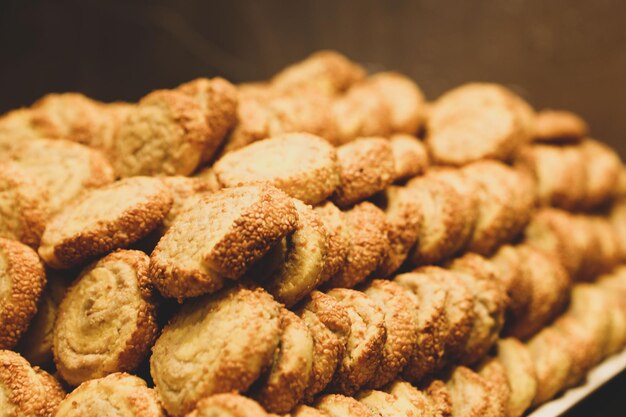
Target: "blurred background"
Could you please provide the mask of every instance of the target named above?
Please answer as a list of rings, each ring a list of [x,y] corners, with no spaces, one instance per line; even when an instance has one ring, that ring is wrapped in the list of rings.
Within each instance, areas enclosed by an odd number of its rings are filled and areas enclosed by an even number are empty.
[[[0,113],[29,104],[48,92],[79,91],[99,100],[136,100],[152,89],[172,87],[198,76],[221,75],[235,82],[265,79],[286,65],[322,48],[336,49],[372,70],[399,70],[415,79],[430,99],[459,84],[470,81],[492,81],[506,84],[539,108],[565,108],[581,114],[590,123],[593,136],[614,146],[626,161],[626,2],[617,0],[485,0],[463,1],[285,0],[228,0],[218,1],[196,0],[163,1],[133,0],[18,0],[0,1]],[[623,416],[626,373],[622,375],[567,416]]]

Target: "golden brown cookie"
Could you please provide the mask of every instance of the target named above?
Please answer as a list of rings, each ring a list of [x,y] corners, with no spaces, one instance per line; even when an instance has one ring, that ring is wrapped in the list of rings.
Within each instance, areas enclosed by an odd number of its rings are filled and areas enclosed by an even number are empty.
[[[124,373],[114,373],[103,378],[86,381],[68,395],[59,406],[55,417],[97,417],[110,414],[112,410],[116,410],[117,415],[121,417],[164,417],[165,413],[161,407],[159,399],[153,389],[148,388],[145,381],[135,376]]]
[[[395,172],[395,181],[405,180],[424,173],[428,169],[429,161],[427,150],[424,144],[420,140],[413,136],[405,134],[393,134],[389,140],[394,158]]]
[[[537,388],[537,382],[534,365],[530,353],[524,344],[514,338],[507,338],[499,341],[497,347],[497,356],[498,360],[504,368],[507,378],[510,391],[506,412],[506,417],[521,417],[530,406],[535,396]]]
[[[39,253],[46,263],[55,268],[63,269],[78,265],[96,256],[117,248],[122,248],[146,235],[160,223],[172,206],[172,198],[162,182],[155,178],[143,177],[135,177],[125,179],[87,193],[53,217],[47,225],[42,237]]]
[[[492,403],[494,394],[488,382],[478,374],[466,367],[460,366],[455,368],[447,382],[447,388],[450,395],[452,406],[453,416],[458,417],[500,417],[501,415],[494,408]]]
[[[386,392],[394,395],[396,404],[412,410],[413,414],[409,414],[410,416],[421,417],[445,417],[436,415],[436,411],[426,394],[414,387],[408,382],[400,380],[397,380],[386,387]]]
[[[420,307],[415,303],[415,299],[403,287],[392,281],[377,279],[368,284],[362,291],[383,311],[386,331],[386,338],[383,350],[383,357],[374,375],[366,385],[372,388],[379,388],[394,380],[396,376],[400,373],[417,347],[418,339],[418,326],[414,312]]]
[[[582,205],[584,209],[591,210],[599,207],[608,201],[616,194],[619,182],[622,166],[621,160],[616,152],[608,146],[598,141],[591,139],[586,139],[581,143],[580,150],[582,157],[585,162],[586,178],[586,191],[584,200]]]
[[[31,320],[37,311],[37,306],[46,282],[46,275],[42,264],[35,252],[28,246],[16,241],[0,238],[0,349],[12,349],[26,330]]]
[[[338,394],[329,394],[320,398],[316,403],[316,407],[324,412],[329,417],[377,417],[377,415],[371,411],[368,407],[353,398]]]
[[[572,360],[567,377],[564,383],[565,387],[570,387],[575,386],[583,382],[590,369],[594,366],[596,359],[603,357],[602,347],[598,340],[594,340],[594,336],[593,332],[588,332],[584,325],[572,315],[565,315],[556,319],[550,327],[558,331],[565,340],[568,348],[568,353]]]
[[[4,152],[17,148],[21,144],[41,137],[41,135],[31,123],[33,112],[31,108],[19,108],[8,112],[0,116],[0,150]]]
[[[156,321],[156,303],[148,274],[149,257],[141,251],[119,250],[108,255],[84,270],[66,293],[59,307],[58,315],[54,325],[53,346],[55,364],[62,378],[70,384],[75,386],[87,380],[103,377],[110,373],[134,370],[145,357],[157,336],[158,328]]]
[[[212,168],[220,184],[225,187],[229,187],[266,182],[271,184],[293,197],[297,198],[308,204],[316,205],[328,198],[335,190],[339,184],[339,168],[337,162],[337,152],[328,142],[319,137],[304,133],[292,133],[278,136],[256,142],[236,151],[230,152],[218,160]]]
[[[305,405],[300,405],[292,411],[289,415],[291,417],[329,417],[326,413],[318,409]]]
[[[218,291],[224,284],[226,279],[235,280],[242,276],[251,265],[265,254],[273,244],[297,227],[297,212],[293,203],[293,199],[273,187],[263,186],[246,186],[226,189],[210,194],[201,195],[190,208],[179,215],[173,225],[161,239],[152,254],[150,267],[151,275],[157,288],[165,296],[181,299]]]
[[[369,137],[367,138],[360,138],[348,144],[343,145],[337,149],[340,182],[332,198],[334,203],[341,207],[347,207],[359,202],[382,190],[393,182],[395,178],[394,156],[388,140],[377,137]]]
[[[419,409],[409,401],[399,401],[397,397],[394,394],[382,391],[374,390],[369,390],[358,393],[357,400],[368,407],[375,415],[383,417],[412,417],[421,414],[421,410]]]
[[[42,184],[28,173],[25,169],[14,163],[1,163],[0,168],[0,198],[2,202],[0,206],[0,237],[18,240],[34,248],[38,246],[48,218],[48,195]]]
[[[367,278],[383,261],[389,249],[388,231],[389,227],[384,214],[380,209],[368,202],[362,202],[346,212],[344,218],[350,238],[350,244],[343,268],[327,282],[329,287],[353,287]]]
[[[511,393],[511,389],[506,371],[503,365],[498,358],[491,357],[487,359],[478,367],[477,372],[488,384],[493,395],[491,403],[493,412],[500,416],[505,417],[507,413]]]
[[[165,218],[163,220],[161,235],[171,226],[175,219],[184,209],[187,202],[190,197],[203,193],[207,193],[214,192],[218,190],[209,180],[201,177],[168,176],[160,178],[169,190],[172,197],[173,203]]]
[[[325,282],[331,277],[337,274],[345,265],[347,255],[350,248],[350,233],[343,212],[331,202],[327,201],[323,205],[313,208],[318,215],[326,231],[327,241],[327,250],[322,281]]]
[[[270,369],[266,377],[259,382],[261,386],[254,396],[267,411],[277,413],[286,413],[293,409],[303,398],[304,392],[308,385],[311,374],[314,356],[314,343],[312,335],[304,321],[293,313],[282,308],[280,318],[281,334],[279,344]]]
[[[269,416],[263,408],[258,403],[253,400],[235,393],[224,393],[210,396],[200,401],[192,412],[187,414],[186,417],[267,417]]]
[[[237,287],[214,296],[207,296],[187,302],[164,329],[153,348],[150,372],[164,407],[171,416],[178,417],[190,412],[202,398],[213,394],[234,391],[246,391],[272,361],[280,336],[279,304],[268,294],[261,289],[253,290]]]
[[[194,171],[201,161],[209,136],[209,128],[201,105],[192,98],[176,90],[157,90],[140,99],[139,104],[131,109],[117,132],[111,153],[115,170],[118,176],[125,177],[141,175],[189,175]]]
[[[220,77],[216,77],[211,79],[199,78],[183,84],[176,88],[176,90],[188,96],[198,103],[205,116],[206,123],[208,128],[205,146],[202,152],[202,161],[207,162],[211,160],[222,143],[227,133],[234,125],[237,119],[238,92],[235,86],[226,80]]]
[[[0,350],[0,393],[0,409],[5,416],[36,416],[49,417],[56,416],[55,412],[65,394],[59,383],[49,374],[37,367],[31,367],[29,363],[17,353],[7,350]]]
[[[569,111],[560,110],[545,109],[537,113],[536,124],[535,140],[550,142],[561,142],[565,141],[578,140],[586,136],[588,129],[587,123],[578,115]]]
[[[336,288],[326,294],[335,298],[346,311],[351,321],[351,330],[349,335],[345,354],[340,362],[333,378],[331,390],[351,396],[373,378],[384,355],[383,351],[386,339],[385,316],[383,312],[374,301],[361,292],[349,289]]]
[[[433,380],[426,386],[424,391],[433,410],[433,417],[452,417],[452,400],[446,384],[440,380]]]
[[[298,309],[298,313],[309,329],[313,337],[314,347],[313,365],[308,385],[305,391],[305,398],[307,402],[311,402],[314,396],[324,389],[331,380],[339,363],[342,359],[346,350],[351,329],[351,320],[346,309],[334,298],[318,291],[313,291]]]
[[[279,301],[290,307],[302,299],[315,288],[321,284],[324,278],[326,258],[328,251],[328,245],[327,234],[320,217],[311,207],[300,201],[294,199],[293,203],[296,208],[298,219],[298,223],[295,231],[275,245],[265,257],[272,259],[261,261],[261,266],[266,268],[268,276],[260,284]]]
[[[446,302],[447,292],[445,288],[430,279],[423,270],[419,269],[413,272],[398,275],[393,279],[415,297],[415,302],[420,307],[413,311],[417,325],[417,333],[418,337],[417,346],[402,373],[403,377],[412,382],[417,382],[430,375],[440,367],[444,355],[445,341],[444,336],[447,330]]]

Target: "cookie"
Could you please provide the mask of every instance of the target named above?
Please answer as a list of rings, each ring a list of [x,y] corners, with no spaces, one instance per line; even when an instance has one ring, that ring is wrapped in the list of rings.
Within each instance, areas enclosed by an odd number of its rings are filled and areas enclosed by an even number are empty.
[[[37,367],[33,368],[26,360],[17,353],[7,350],[0,350],[0,389],[3,394],[0,402],[3,414],[21,416],[33,415],[45,417],[57,416],[57,408],[64,397],[65,393],[58,382],[49,374]]]
[[[187,302],[164,329],[153,348],[150,364],[150,372],[164,407],[169,414],[176,417],[182,416],[191,411],[202,398],[209,395],[237,390],[244,393],[271,362],[279,341],[280,331],[279,306],[270,295],[261,290],[253,290],[237,287],[214,296],[207,296]]]
[[[194,410],[186,415],[189,417],[267,417],[269,416],[261,406],[253,400],[235,393],[224,393],[210,396],[200,401]]]
[[[313,208],[318,215],[326,231],[327,243],[327,249],[322,281],[325,282],[331,277],[337,274],[345,265],[347,255],[350,248],[350,235],[348,226],[345,220],[345,216],[338,207],[328,200],[323,205]]]
[[[256,142],[241,149],[228,153],[218,160],[212,168],[220,184],[225,187],[229,187],[266,182],[282,190],[289,195],[299,199],[308,204],[316,205],[328,198],[339,185],[339,169],[337,161],[337,153],[331,145],[320,137],[304,133],[293,133],[274,137]]]
[[[314,356],[314,342],[311,333],[303,320],[288,310],[282,308],[280,319],[281,334],[278,349],[274,356],[272,365],[266,377],[260,381],[261,388],[253,395],[267,411],[278,413],[287,413],[297,405],[303,398],[304,392],[308,385],[311,374]]]
[[[383,356],[374,375],[366,385],[377,389],[390,383],[402,370],[417,347],[418,337],[418,326],[414,313],[419,307],[415,302],[415,298],[410,296],[405,289],[395,282],[377,279],[370,282],[363,290],[364,294],[378,306],[384,314],[384,320],[386,331],[386,338],[383,350]]]
[[[413,136],[405,134],[394,134],[389,139],[394,159],[395,173],[395,181],[402,181],[424,173],[429,168],[429,160],[427,150],[424,144],[420,140]]]
[[[30,247],[37,248],[49,217],[48,204],[48,194],[43,186],[37,179],[30,176],[26,170],[14,163],[2,163],[0,167],[0,195],[3,202],[0,208],[1,213],[0,220],[0,237],[21,241]]]
[[[417,414],[422,412],[410,402],[404,401],[398,401],[398,398],[393,394],[386,392],[375,390],[369,390],[360,393],[357,398],[360,402],[368,407],[375,415],[383,417],[391,417],[400,416],[409,417]]]
[[[141,177],[134,177],[125,179],[87,193],[60,212],[49,221],[42,236],[39,253],[46,263],[54,268],[63,269],[79,265],[92,258],[117,248],[122,248],[136,241],[147,234],[159,224],[172,206],[172,199],[164,185],[157,178]]]
[[[338,394],[329,394],[322,397],[317,401],[315,406],[322,411],[329,417],[375,417],[376,415],[366,406],[353,398]]]
[[[535,396],[537,388],[537,382],[534,365],[530,353],[524,344],[514,338],[507,338],[499,341],[497,347],[497,357],[505,372],[510,390],[506,412],[506,417],[521,417],[530,406]]]
[[[341,207],[348,207],[373,195],[382,190],[393,182],[395,178],[395,171],[393,154],[389,143],[386,139],[371,137],[369,138],[361,138],[338,148],[337,152],[340,182],[332,198],[334,203]]]
[[[212,194],[204,194],[194,201],[193,206],[179,215],[174,223],[158,243],[151,256],[150,273],[157,288],[164,296],[182,299],[216,291],[223,287],[225,280],[235,280],[242,276],[250,266],[267,252],[273,244],[295,229],[297,225],[297,212],[291,198],[273,187],[256,185],[224,189]]]
[[[507,413],[509,401],[511,394],[511,389],[506,371],[499,359],[491,357],[487,359],[478,367],[477,372],[488,384],[493,395],[493,400],[491,403],[493,412],[497,415],[505,417]]]
[[[214,192],[218,190],[211,181],[202,177],[167,176],[160,178],[165,185],[169,190],[173,201],[172,205],[166,216],[162,222],[162,227],[159,231],[161,235],[167,231],[177,217],[184,209],[189,198],[198,194]]]
[[[385,391],[393,395],[395,403],[407,409],[412,410],[413,414],[408,414],[411,415],[429,417],[437,417],[435,414],[435,410],[426,394],[414,387],[408,382],[397,380],[386,387]]]
[[[62,401],[57,410],[56,417],[93,417],[105,415],[113,410],[117,410],[119,416],[130,417],[164,417],[165,414],[161,407],[159,399],[153,389],[148,388],[145,381],[135,376],[124,373],[114,373],[103,378],[86,381],[73,391]]]
[[[384,319],[385,315],[375,302],[361,292],[349,289],[336,288],[326,294],[335,298],[346,311],[351,321],[351,331],[348,337],[347,348],[342,360],[339,364],[331,384],[331,390],[351,396],[373,378],[384,355],[383,351],[386,338],[386,329]]]
[[[549,142],[558,142],[573,141],[581,139],[587,135],[588,129],[587,123],[578,115],[572,112],[564,110],[545,109],[537,113],[536,123],[535,140]]]
[[[343,287],[350,288],[365,280],[383,261],[389,250],[388,232],[389,228],[384,214],[379,208],[368,202],[362,202],[344,213],[344,218],[350,238],[350,244],[343,267],[339,272],[328,281],[327,286],[331,288],[336,287]]]
[[[584,381],[587,374],[594,365],[597,359],[603,357],[602,347],[598,340],[594,340],[594,334],[589,332],[581,322],[571,315],[565,315],[556,319],[550,327],[558,331],[565,340],[568,347],[567,355],[571,356],[571,362],[567,377],[564,383],[564,387],[568,388],[578,385]]]
[[[453,415],[461,417],[471,417],[475,416],[494,417],[502,416],[494,408],[492,403],[493,399],[493,393],[487,381],[482,377],[468,368],[460,366],[455,368],[446,384],[451,399]]]
[[[300,405],[291,412],[290,415],[292,417],[327,417],[327,414],[320,410],[306,405]]]
[[[71,385],[76,386],[87,380],[100,378],[114,372],[133,371],[145,357],[157,336],[158,328],[156,321],[156,303],[148,274],[149,257],[141,251],[119,250],[110,254],[83,270],[77,279],[67,291],[60,305],[54,326],[53,341],[54,358],[57,370],[63,379]]]
[[[586,178],[586,190],[585,197],[582,204],[584,209],[589,210],[599,207],[608,202],[616,193],[618,187],[622,166],[621,160],[616,152],[606,145],[598,141],[591,139],[586,139],[581,144],[580,151],[585,162]]]
[[[12,349],[26,330],[30,321],[37,312],[37,306],[46,282],[46,275],[42,264],[34,251],[27,246],[16,241],[0,238],[0,349]]]
[[[445,383],[440,380],[432,380],[425,388],[425,392],[432,408],[434,417],[451,417],[453,412],[451,395]]]

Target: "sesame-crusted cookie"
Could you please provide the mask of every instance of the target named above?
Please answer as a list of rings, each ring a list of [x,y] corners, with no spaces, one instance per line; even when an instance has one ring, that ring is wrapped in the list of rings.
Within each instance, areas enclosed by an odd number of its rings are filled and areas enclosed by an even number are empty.
[[[394,158],[389,141],[383,138],[370,137],[358,139],[348,144],[343,145],[337,149],[340,182],[332,198],[334,203],[341,207],[348,207],[373,195],[382,190],[393,182],[395,178]]]
[[[118,176],[125,177],[141,175],[189,175],[194,171],[201,161],[209,136],[209,128],[206,121],[206,116],[200,104],[191,97],[174,90],[157,90],[140,99],[139,104],[131,109],[117,132],[111,153],[115,170]]]
[[[316,205],[328,198],[335,190],[339,184],[339,168],[337,162],[337,152],[328,142],[319,137],[304,133],[293,133],[274,137],[256,142],[241,149],[228,153],[218,160],[212,168],[221,186],[230,187],[265,182],[269,183],[282,190],[289,195],[299,199],[308,204]]]
[[[506,371],[499,359],[494,357],[490,357],[479,365],[477,369],[478,374],[487,382],[492,393],[491,409],[490,412],[498,416],[505,417],[507,413],[509,401],[511,394],[511,390]]]
[[[17,353],[7,350],[0,350],[0,397],[0,408],[3,416],[32,416],[51,417],[59,415],[55,413],[65,393],[58,382],[49,374],[37,367],[31,367],[29,363]]]
[[[571,315],[564,315],[555,320],[550,327],[559,331],[562,336],[566,341],[566,345],[569,347],[568,352],[572,359],[567,378],[564,384],[566,388],[578,385],[583,382],[590,369],[594,366],[597,359],[603,357],[602,347],[598,340],[594,339],[594,332],[588,332],[585,325],[579,320]]]
[[[35,252],[27,246],[17,241],[0,238],[0,349],[12,349],[26,330],[30,321],[37,311],[37,305],[46,282],[46,275],[42,264]]]
[[[49,214],[53,215],[57,213],[88,190],[104,186],[114,181],[114,175],[112,167],[106,159],[99,151],[80,144],[64,140],[37,139],[30,141],[9,154],[9,158],[17,163],[31,176],[37,179],[47,192]]]
[[[265,255],[272,245],[297,228],[297,212],[292,198],[275,188],[267,185],[253,185],[224,189],[214,193],[200,195],[188,209],[179,214],[176,220],[158,243],[151,256],[150,272],[155,285],[164,296],[181,299],[214,292],[223,287],[226,280],[235,280],[241,277],[253,263]]]
[[[327,294],[337,300],[346,310],[351,320],[351,330],[348,339],[346,352],[338,367],[331,384],[331,390],[351,396],[373,378],[384,355],[383,351],[386,338],[386,330],[383,312],[374,301],[362,292],[343,288],[331,289]]]
[[[413,414],[408,414],[418,417],[445,417],[435,415],[435,410],[426,394],[407,382],[401,380],[397,380],[386,387],[385,391],[395,396],[395,401],[398,405],[402,405],[408,409],[413,410]]]
[[[389,227],[384,214],[380,209],[368,202],[364,202],[343,213],[350,238],[350,244],[343,268],[327,282],[329,287],[353,287],[367,278],[381,263],[389,250],[388,232]]]
[[[524,344],[514,338],[506,338],[499,341],[497,347],[497,358],[503,367],[506,374],[510,391],[506,412],[506,417],[521,417],[530,406],[535,396],[537,388],[537,382],[534,365],[530,353]]]
[[[240,287],[236,287],[218,294],[188,301],[164,329],[153,348],[150,372],[164,407],[171,416],[180,417],[191,411],[202,398],[214,394],[234,391],[246,391],[272,361],[280,336],[280,306],[269,294],[260,289],[252,290]]]
[[[329,417],[326,413],[321,410],[305,405],[300,405],[294,409],[289,415],[292,417]]]
[[[226,80],[220,77],[216,77],[211,79],[199,78],[180,85],[176,90],[195,100],[199,105],[205,117],[208,130],[204,149],[202,153],[202,161],[207,162],[211,160],[222,143],[227,133],[234,125],[237,119],[238,92],[235,86]]]
[[[344,213],[329,200],[322,205],[315,207],[314,210],[318,215],[326,231],[327,239],[327,249],[322,282],[326,281],[331,277],[335,275],[343,268],[350,246],[350,235],[348,227],[345,221]]]
[[[372,412],[369,408],[355,399],[354,398],[339,394],[328,394],[318,399],[315,406],[330,417],[376,417],[376,414]]]
[[[616,193],[622,166],[621,160],[616,152],[605,144],[592,139],[586,139],[581,143],[580,150],[582,154],[582,158],[585,162],[584,166],[586,173],[586,188],[585,197],[582,203],[582,209],[591,210],[601,206],[612,198]]]
[[[110,414],[112,410],[116,410],[117,416],[124,417],[166,417],[155,391],[147,386],[145,381],[135,376],[124,373],[114,373],[102,378],[86,381],[68,395],[59,406],[55,417],[97,417]]]
[[[470,369],[463,366],[455,368],[446,384],[451,399],[452,407],[452,415],[456,417],[502,417],[502,415],[497,413],[491,403],[493,393],[487,381],[478,374]]]
[[[396,376],[400,373],[418,346],[418,325],[414,313],[419,307],[415,302],[415,298],[411,296],[403,287],[392,281],[376,279],[370,282],[362,291],[383,311],[386,331],[386,338],[383,350],[383,356],[374,375],[366,385],[372,388],[379,388],[394,380]]]
[[[395,173],[395,181],[401,181],[424,173],[428,169],[429,161],[427,150],[423,142],[413,136],[405,134],[395,134],[390,137],[389,141],[394,159]]]
[[[308,385],[311,374],[314,356],[314,343],[312,335],[304,321],[293,313],[285,309],[281,309],[281,334],[278,348],[267,376],[260,381],[260,389],[254,393],[254,397],[268,411],[276,413],[287,413],[303,399],[304,392]]]
[[[267,417],[269,416],[263,408],[258,403],[251,399],[235,393],[223,393],[210,396],[200,401],[192,412],[187,414],[186,417]]]
[[[203,193],[214,192],[218,190],[211,181],[203,177],[166,176],[160,178],[169,190],[172,197],[173,203],[162,223],[163,224],[159,234],[164,234],[174,221],[178,214],[183,211],[187,202],[190,197]]]
[[[34,248],[38,246],[49,216],[48,211],[48,194],[43,186],[37,179],[32,177],[25,169],[14,163],[1,163],[0,168],[0,237],[18,240]]]
[[[369,390],[360,392],[356,398],[363,404],[367,406],[375,415],[383,417],[409,417],[417,414],[422,412],[410,402],[400,401],[398,399],[394,394],[377,390]]]
[[[313,291],[298,310],[298,314],[306,324],[312,334],[314,345],[313,365],[308,385],[305,391],[305,398],[307,402],[311,402],[316,394],[323,390],[331,380],[339,363],[342,359],[346,350],[351,329],[351,320],[345,307],[332,297],[318,291]]]
[[[561,110],[544,109],[537,113],[536,121],[535,140],[549,142],[562,142],[582,139],[588,133],[588,124],[578,115],[569,111]]]
[[[420,88],[409,78],[397,72],[382,72],[371,76],[366,80],[365,84],[378,91],[382,94],[383,101],[389,110],[391,128],[393,132],[412,134],[416,134],[424,121],[426,112],[424,95]]]
[[[41,240],[39,254],[49,266],[61,269],[79,265],[95,256],[103,254],[115,248],[122,248],[146,235],[160,223],[172,206],[172,199],[166,187],[157,178],[141,177],[134,177],[125,179],[86,193],[51,219],[47,224]]]
[[[445,383],[441,380],[431,380],[424,389],[426,395],[433,410],[433,417],[453,417],[452,401],[450,393]]]
[[[70,384],[75,386],[87,380],[103,377],[110,373],[134,370],[145,357],[157,336],[156,305],[148,273],[149,257],[141,251],[119,250],[101,259],[84,270],[66,293],[60,305],[54,327],[53,344],[54,359],[58,371],[62,378]]]
[[[447,331],[447,322],[446,307],[447,291],[444,287],[434,282],[420,268],[412,272],[398,275],[392,280],[405,288],[415,299],[415,303],[420,307],[412,311],[415,316],[418,337],[417,346],[402,373],[403,377],[412,382],[417,382],[439,369],[445,350],[445,335]]]

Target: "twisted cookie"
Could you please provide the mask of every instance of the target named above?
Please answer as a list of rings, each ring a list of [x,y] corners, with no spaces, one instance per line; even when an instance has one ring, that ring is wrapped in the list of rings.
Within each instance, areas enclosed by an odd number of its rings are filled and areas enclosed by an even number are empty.
[[[261,406],[253,400],[235,393],[225,393],[210,396],[200,401],[192,412],[187,414],[186,417],[267,417],[269,416]]]

